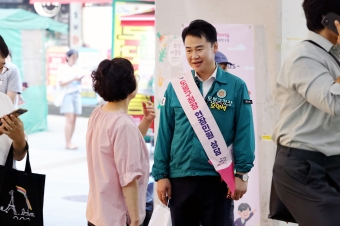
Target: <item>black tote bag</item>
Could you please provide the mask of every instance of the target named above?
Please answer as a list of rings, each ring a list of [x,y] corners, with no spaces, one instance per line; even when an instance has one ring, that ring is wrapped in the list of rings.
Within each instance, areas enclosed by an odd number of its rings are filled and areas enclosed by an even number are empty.
[[[43,206],[45,182],[45,175],[35,174],[32,173],[29,159],[28,144],[26,147],[27,153],[25,171],[19,171],[13,168],[13,146],[11,146],[6,162],[5,166],[0,166],[0,225],[9,226],[43,226]]]

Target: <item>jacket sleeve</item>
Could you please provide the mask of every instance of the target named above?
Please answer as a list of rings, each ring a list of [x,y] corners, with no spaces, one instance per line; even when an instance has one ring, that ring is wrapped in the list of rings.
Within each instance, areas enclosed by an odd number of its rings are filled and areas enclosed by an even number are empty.
[[[249,96],[248,91],[246,84],[242,81],[241,85],[236,95],[235,102],[235,114],[234,118],[235,132],[235,136],[233,144],[234,151],[233,151],[235,166],[235,170],[238,172],[242,172],[246,173],[250,171],[253,166],[253,164],[255,157],[254,153],[255,149],[255,140],[254,133],[253,118],[251,106],[252,101],[251,101]]]
[[[170,153],[173,136],[175,119],[174,121],[174,112],[172,107],[171,109],[171,95],[174,94],[173,89],[170,82],[166,91],[163,99],[161,103],[160,112],[160,117],[158,133],[157,138],[154,155],[154,164],[152,170],[152,174],[156,182],[157,181],[169,175]]]

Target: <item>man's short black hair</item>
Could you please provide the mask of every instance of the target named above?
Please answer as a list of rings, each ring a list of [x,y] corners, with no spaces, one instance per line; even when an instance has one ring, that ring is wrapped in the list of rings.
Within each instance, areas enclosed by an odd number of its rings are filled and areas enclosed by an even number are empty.
[[[133,66],[129,60],[122,58],[115,58],[111,60],[103,60],[99,65],[97,70],[93,71],[91,76],[93,81],[93,87],[94,91],[100,95],[105,101],[111,102],[123,100],[127,98],[129,94],[135,91],[137,86],[137,82],[134,74],[134,70]]]
[[[340,15],[340,0],[304,0],[303,4],[302,4],[307,22],[307,26],[309,30],[316,32],[318,32],[325,28],[324,27],[321,22],[324,16],[330,12],[336,13],[336,14]]]
[[[249,211],[251,211],[251,208],[249,204],[247,203],[241,203],[238,208],[238,211],[242,212],[243,211],[247,210],[249,207]]]
[[[200,38],[205,37],[205,39],[213,45],[213,44],[217,42],[217,32],[215,27],[209,23],[203,20],[195,20],[191,22],[188,27],[184,28],[184,29],[182,32],[182,39],[184,43],[185,41],[186,36],[190,35],[195,37],[199,37]]]
[[[4,40],[0,34],[0,54],[3,58],[7,58],[7,57],[9,54],[8,46],[6,44]]]

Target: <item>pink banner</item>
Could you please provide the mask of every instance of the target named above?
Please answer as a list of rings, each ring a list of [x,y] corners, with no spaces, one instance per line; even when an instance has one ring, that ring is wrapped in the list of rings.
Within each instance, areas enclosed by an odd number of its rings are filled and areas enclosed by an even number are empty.
[[[254,101],[252,106],[255,132],[255,137],[257,137],[256,112],[256,99],[254,61],[254,44],[253,25],[213,25],[216,27],[218,34],[218,39],[219,51],[226,55],[229,62],[235,65],[228,68],[229,72],[243,79],[246,83],[250,93],[250,98]],[[255,158],[254,166],[249,175],[248,190],[244,197],[240,200],[235,202],[235,209],[234,214],[235,222],[235,226],[260,226],[260,211],[259,188],[259,174],[257,158]],[[258,156],[257,151],[257,143],[256,146],[255,156]]]
[[[220,130],[211,112],[195,83],[190,71],[172,79],[172,84],[177,96],[186,115],[190,123],[203,147],[208,157],[209,161],[214,167],[216,171],[220,174],[222,178],[228,185],[232,193],[235,191],[235,185],[234,170],[232,156],[232,144],[228,147]]]

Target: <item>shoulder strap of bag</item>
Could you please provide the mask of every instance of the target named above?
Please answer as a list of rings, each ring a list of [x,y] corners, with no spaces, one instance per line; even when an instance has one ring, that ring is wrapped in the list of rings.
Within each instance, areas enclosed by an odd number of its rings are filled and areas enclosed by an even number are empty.
[[[190,71],[189,73],[184,73],[177,77],[174,77],[171,82],[180,103],[191,125],[202,145],[208,157],[210,162],[214,167],[216,171],[220,174],[222,178],[227,184],[233,193],[235,189],[234,173],[232,153],[232,144],[228,147],[220,130],[212,114],[198,88]]]
[[[13,154],[14,156],[13,150],[14,152],[13,143],[11,146],[6,160],[5,167],[13,168]],[[28,173],[32,173],[29,159],[29,147],[27,141],[26,143],[25,149],[26,151],[26,159],[25,172]]]
[[[318,44],[311,40],[306,40],[306,41],[311,43],[320,48],[329,54],[336,62],[339,66],[340,68],[340,63],[339,59],[330,52],[329,52],[322,47]]]

